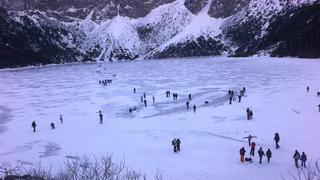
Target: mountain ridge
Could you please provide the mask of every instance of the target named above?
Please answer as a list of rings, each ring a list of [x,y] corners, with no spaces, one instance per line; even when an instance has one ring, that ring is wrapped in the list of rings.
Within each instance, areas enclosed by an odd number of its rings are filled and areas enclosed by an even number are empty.
[[[230,2],[218,0],[203,0],[199,1],[189,0],[178,0],[148,1],[136,2],[135,7],[141,7],[149,11],[141,15],[128,11],[120,10],[133,6],[129,1],[102,0],[92,4],[90,0],[82,0],[83,7],[67,6],[60,11],[51,9],[61,3],[73,4],[73,1],[58,1],[46,9],[38,8],[17,11],[12,7],[5,6],[2,0],[2,6],[12,10],[7,12],[2,8],[1,24],[5,27],[9,27],[12,29],[3,29],[1,33],[0,52],[0,67],[10,67],[39,64],[56,63],[63,63],[68,61],[125,60],[159,58],[221,55],[226,56],[251,56],[257,54],[261,54],[273,56],[318,57],[319,43],[315,42],[309,43],[311,49],[305,53],[304,48],[300,48],[299,53],[289,53],[293,47],[284,42],[289,39],[278,38],[275,24],[282,22],[282,31],[288,31],[295,28],[295,23],[287,23],[279,20],[294,18],[296,22],[300,18],[306,21],[320,16],[315,10],[320,10],[319,1],[313,0],[294,0],[289,2],[284,0],[231,0],[234,5],[230,10]],[[309,29],[308,33],[315,34],[318,30],[318,21],[314,20],[309,23],[301,23],[297,26],[296,33],[310,41],[310,37],[305,33],[304,28]],[[20,32],[22,38],[21,42],[12,46],[9,42],[15,35],[9,32]],[[20,59],[24,56],[22,50],[26,44],[30,60],[18,60],[12,54],[20,54]],[[36,51],[47,48],[46,46],[54,47],[55,53]],[[30,28],[40,32],[45,37],[26,31]],[[27,40],[31,38],[40,41],[35,43]],[[83,12],[76,15],[71,13],[79,11]],[[45,45],[38,39],[45,39]],[[294,41],[296,37],[292,36],[290,41]],[[301,11],[311,11],[308,13],[301,13]],[[302,44],[306,42],[302,41],[297,41]],[[96,3],[100,5],[91,7]],[[15,50],[20,48],[22,52]],[[114,14],[109,17],[108,13]],[[31,5],[34,0],[30,0]],[[126,16],[126,12],[131,16]],[[312,35],[318,40],[316,35]],[[114,9],[109,11],[110,7]]]

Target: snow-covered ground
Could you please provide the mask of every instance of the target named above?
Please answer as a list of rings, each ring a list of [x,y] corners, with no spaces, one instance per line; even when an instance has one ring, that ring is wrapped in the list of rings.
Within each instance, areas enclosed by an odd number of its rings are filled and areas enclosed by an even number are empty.
[[[259,58],[238,59],[221,58],[203,58],[199,59],[188,59],[115,63],[93,64],[75,64],[0,71],[0,152],[0,162],[13,162],[20,160],[27,164],[40,162],[47,167],[59,168],[68,155],[72,156],[113,154],[116,161],[125,160],[129,167],[146,173],[151,178],[158,170],[163,173],[164,179],[176,180],[231,179],[281,179],[281,175],[290,179],[288,171],[295,172],[292,156],[295,149],[306,152],[308,159],[320,158],[320,114],[317,107],[320,101],[316,96],[316,91],[320,91],[320,60],[312,60]],[[240,163],[239,150],[243,145],[249,154],[249,148],[244,138],[248,133],[259,137],[254,141],[265,150],[271,148],[273,156],[269,165],[264,158],[262,166],[258,162],[258,157],[254,157],[254,163]],[[227,91],[230,88],[238,92],[244,85],[247,89],[247,95],[241,103],[228,104]],[[174,137],[180,137],[182,151],[176,155],[170,143]],[[185,105],[189,92],[194,96],[190,104],[198,106],[196,113],[186,110]],[[165,97],[165,90],[179,93],[177,102]],[[280,133],[280,149],[276,151],[273,139],[275,131]],[[113,78],[113,83],[104,87],[98,84],[98,80]],[[147,95],[148,105],[146,109],[140,102],[140,97],[144,91]],[[252,108],[254,115],[251,121],[246,120],[246,107]],[[104,124],[100,126],[97,112],[101,109],[104,111]],[[38,125],[36,134],[32,132],[31,123],[34,119]],[[138,106],[138,110],[130,114],[128,109],[133,106]],[[59,124],[59,113],[64,115],[64,124]],[[56,122],[56,129],[51,131],[50,122]],[[307,85],[311,88],[310,93],[305,92]],[[152,96],[155,96],[156,102],[152,105]],[[137,88],[137,93],[133,94],[133,88]],[[101,70],[101,75],[95,72]],[[115,73],[118,77],[111,77]],[[208,106],[203,103],[209,101]]]

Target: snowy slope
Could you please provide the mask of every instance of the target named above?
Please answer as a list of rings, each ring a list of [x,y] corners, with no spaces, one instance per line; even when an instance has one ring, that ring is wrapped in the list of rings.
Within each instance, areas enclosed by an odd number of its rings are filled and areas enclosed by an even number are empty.
[[[170,0],[138,2],[135,4],[130,1],[119,4],[113,0],[106,2],[108,4],[99,3],[98,7],[93,7],[90,0],[86,0],[77,8],[72,6],[63,8],[43,10],[13,11],[9,13],[12,20],[28,29],[28,24],[24,23],[25,18],[45,34],[53,34],[49,29],[57,29],[57,35],[50,40],[53,45],[66,50],[65,53],[61,52],[53,62],[66,62],[63,58],[69,47],[81,54],[72,59],[85,60],[123,60],[177,57],[202,56],[251,56],[257,54],[261,51],[268,55],[277,53],[281,56],[290,56],[295,49],[287,46],[282,46],[282,50],[278,50],[280,41],[268,46],[261,46],[262,41],[272,36],[278,32],[270,31],[270,27],[275,27],[275,22],[290,13],[299,15],[301,19],[309,19],[318,14],[298,13],[302,10],[312,12],[304,7],[308,6],[318,10],[319,1],[313,0],[295,0],[291,1],[281,0],[269,0],[233,1],[240,6],[229,7],[231,2],[225,3],[217,0],[200,1],[202,2],[179,0],[174,1]],[[300,53],[293,55],[300,57],[317,57],[317,44],[310,48],[301,50],[302,53],[311,48],[312,52],[306,54]],[[312,23],[306,25],[305,29],[314,29],[307,34],[317,34],[317,21],[311,21]],[[309,42],[303,27],[298,33],[304,38],[301,44]],[[4,51],[2,56],[15,58],[11,55],[17,52]],[[38,39],[37,34],[29,33],[23,36]],[[5,26],[3,37],[8,37],[9,26]],[[0,17],[4,22],[6,15]],[[288,25],[282,29],[293,28]],[[39,60],[52,62],[51,59]],[[142,12],[137,12],[139,8],[143,8]],[[300,41],[297,37],[293,37],[296,41]],[[210,11],[219,11],[217,14]],[[66,4],[75,2],[67,1]],[[223,13],[225,9],[229,13]],[[36,50],[43,47],[35,47]]]
[[[141,54],[141,50],[140,46],[141,46],[140,40],[136,31],[133,25],[136,20],[125,17],[117,16],[112,19],[105,21],[100,24],[95,26],[95,28],[90,31],[85,32],[86,37],[84,41],[80,46],[86,51],[91,50],[98,46],[98,49],[100,49],[98,57],[96,57],[98,60],[103,59],[112,59],[111,54],[117,53],[117,51],[122,49],[126,51],[134,56],[140,54]]]
[[[221,32],[220,27],[224,20],[210,17],[208,14],[209,9],[212,2],[213,1],[208,1],[207,5],[196,15],[190,15],[190,19],[191,19],[190,23],[186,25],[182,31],[180,33],[173,37],[168,41],[164,43],[158,48],[154,51],[162,51],[169,46],[173,46],[179,43],[183,43],[189,40],[195,40],[200,37],[202,36],[206,38],[210,38],[208,37],[214,38],[219,35],[221,34]]]

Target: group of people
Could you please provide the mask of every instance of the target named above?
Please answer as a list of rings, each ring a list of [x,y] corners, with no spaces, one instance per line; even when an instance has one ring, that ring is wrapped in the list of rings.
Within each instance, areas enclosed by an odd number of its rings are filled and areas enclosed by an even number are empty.
[[[32,129],[33,127],[33,132],[36,132],[36,129],[37,125],[35,121],[33,121],[31,125]],[[51,122],[50,125],[51,129],[55,129],[55,123]],[[62,125],[63,123],[63,117],[60,113],[60,117],[59,118]]]
[[[231,105],[233,101],[237,101],[237,99],[234,91],[229,89],[228,91],[229,99],[229,104]],[[240,103],[242,99],[243,96],[245,95],[246,89],[244,86],[240,91],[238,95],[238,102]]]
[[[166,91],[166,97],[169,98],[171,93],[170,91]]]
[[[176,138],[172,140],[172,144],[174,152],[175,153],[180,152],[180,148],[181,140],[178,138]]]
[[[165,94],[167,98],[171,97],[172,94],[172,96],[174,101],[178,99],[178,93],[171,93],[169,90],[165,92]],[[141,97],[140,95],[140,99],[141,103],[143,103],[146,108],[147,106],[147,102],[146,95],[145,91]],[[192,94],[188,94],[188,101],[186,103],[187,110],[189,110],[190,106],[190,101],[192,101]],[[136,110],[138,109],[134,106],[134,107],[129,108],[129,112],[131,113]],[[193,112],[196,112],[197,106],[195,105],[191,106],[193,107]],[[155,103],[155,96],[152,96],[153,103]],[[133,90],[134,94],[135,92],[136,94],[137,90],[135,87]],[[205,104],[208,104],[209,103],[207,100]]]
[[[301,160],[301,167],[306,167],[307,156],[306,156],[305,152],[302,152],[301,156],[300,153],[296,150],[293,156],[294,161],[297,168],[299,167],[299,165],[298,161]],[[266,156],[267,158],[267,162],[269,163],[272,156],[272,153],[269,147],[265,153],[262,148],[261,146],[258,151],[259,158],[259,162],[261,165],[263,156]],[[255,142],[251,142],[253,138],[257,138],[256,136],[250,135],[246,137],[243,138],[248,139],[248,142],[251,149],[250,152],[250,156],[254,156],[255,154],[256,143]],[[252,158],[251,157],[247,158],[245,158],[245,155],[246,151],[244,147],[243,146],[240,150],[240,161],[243,162],[247,161],[252,162]],[[274,140],[276,144],[276,149],[278,149],[280,148],[279,144],[280,138],[279,132],[275,133]]]
[[[261,165],[263,156],[266,156],[267,158],[267,162],[269,163],[272,156],[272,153],[269,147],[265,153],[262,148],[261,146],[258,151],[259,158],[259,162]],[[246,137],[244,137],[244,139],[248,139],[248,143],[250,148],[250,156],[255,156],[256,143],[251,141],[254,138],[259,138],[256,136],[250,135]],[[239,152],[240,154],[240,161],[243,162],[247,161],[252,162],[252,158],[251,157],[245,158],[245,155],[246,151],[244,147],[242,147]],[[275,135],[274,140],[276,144],[276,149],[280,148],[279,144],[280,138],[278,131]]]
[[[295,152],[293,156],[293,158],[295,162],[295,166],[298,168],[299,168],[299,164],[298,161],[301,160],[301,167],[306,167],[307,156],[306,156],[305,152],[302,152],[301,156],[300,154],[297,149],[296,151],[295,149]]]
[[[186,105],[187,110],[189,110],[190,106],[190,101],[188,101],[187,100]],[[196,113],[197,106],[195,105],[193,105],[193,112]]]
[[[99,80],[99,84],[104,86],[108,86],[107,85],[112,83],[112,79],[106,79],[102,80]]]
[[[177,100],[178,98],[178,93],[173,93],[172,96],[173,96],[173,100]]]
[[[177,100],[178,98],[178,93],[172,93],[173,100]],[[171,90],[170,92],[169,90],[165,92],[167,98],[170,98],[171,94]]]

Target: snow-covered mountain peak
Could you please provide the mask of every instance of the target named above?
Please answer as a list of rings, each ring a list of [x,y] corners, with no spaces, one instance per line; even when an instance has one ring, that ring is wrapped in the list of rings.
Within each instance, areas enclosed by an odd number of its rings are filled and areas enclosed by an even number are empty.
[[[73,49],[74,53],[68,55],[75,54],[89,60],[116,60],[146,58],[159,58],[193,56],[227,55],[236,56],[247,56],[257,53],[257,49],[272,48],[271,52],[278,47],[279,41],[269,41],[265,48],[259,43],[264,39],[280,32],[275,29],[271,32],[270,26],[275,27],[284,24],[291,28],[298,25],[302,27],[309,26],[313,32],[318,26],[316,21],[309,24],[300,21],[314,19],[320,10],[319,1],[315,0],[217,0],[153,0],[135,1],[125,0],[121,1],[115,0],[82,0],[78,2],[72,0],[58,1],[52,4],[43,1],[30,0],[30,7],[38,7],[33,10],[15,11],[9,11],[10,20],[3,18],[0,22],[3,28],[4,44],[12,44],[20,41],[8,38],[15,39],[18,32],[23,40],[20,44],[13,45],[17,50],[21,49],[21,44],[32,44],[31,53],[35,48],[39,53],[42,45],[41,41],[44,37],[49,41],[44,46],[51,45],[59,49],[52,54],[50,62],[57,62],[56,57],[61,58],[56,54],[63,54],[68,47]],[[282,38],[283,34],[272,37],[287,43],[282,49],[297,45],[292,43],[296,36]],[[282,15],[288,19],[295,17],[294,21],[299,21],[299,24],[290,24],[277,22]],[[14,10],[21,8],[21,3],[17,6],[7,1],[4,6]],[[300,13],[301,19],[287,14],[294,14],[301,11],[305,13]],[[301,36],[305,36],[306,32],[299,32]],[[48,54],[45,49],[41,57]],[[40,40],[37,45],[33,45],[36,40]],[[279,53],[284,54],[289,51],[284,50]],[[316,38],[310,37],[309,42]],[[9,56],[16,53],[15,49]],[[313,50],[311,54],[318,54]],[[22,59],[26,55],[20,55]],[[23,35],[27,36],[24,40]],[[16,2],[20,0],[12,0]]]

